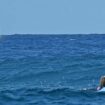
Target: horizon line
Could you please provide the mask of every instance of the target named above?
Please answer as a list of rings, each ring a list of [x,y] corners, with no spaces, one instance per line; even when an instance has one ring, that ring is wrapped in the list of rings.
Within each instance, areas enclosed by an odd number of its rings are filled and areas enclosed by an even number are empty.
[[[32,34],[34,33],[30,34],[32,33],[17,33],[13,34],[1,34],[1,36],[6,35],[105,35],[105,33],[72,33],[74,34],[69,33],[71,34],[67,33],[68,34],[64,33],[45,33],[41,34],[43,33],[39,34],[41,33],[36,34],[38,33]]]

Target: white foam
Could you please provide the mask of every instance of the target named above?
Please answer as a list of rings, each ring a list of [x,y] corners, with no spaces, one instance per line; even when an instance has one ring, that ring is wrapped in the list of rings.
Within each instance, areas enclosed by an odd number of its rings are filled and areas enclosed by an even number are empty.
[[[100,92],[105,92],[105,87],[99,90],[97,91]]]

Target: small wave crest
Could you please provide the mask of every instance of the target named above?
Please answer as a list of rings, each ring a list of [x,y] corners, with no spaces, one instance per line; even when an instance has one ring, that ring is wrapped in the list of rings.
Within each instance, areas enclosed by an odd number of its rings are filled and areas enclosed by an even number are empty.
[[[54,104],[55,103],[59,105],[63,103],[64,104],[71,103],[75,103],[75,99],[77,102],[81,100],[85,100],[87,103],[89,98],[90,100],[92,97],[93,101],[94,99],[98,99],[98,100],[104,97],[105,94],[99,94],[96,90],[92,88],[88,88],[76,89],[69,87],[56,87],[46,88],[42,87],[44,88],[36,87],[23,87],[25,88],[20,88],[14,89],[16,88],[10,89],[0,90],[0,98],[2,101],[4,105],[5,105],[5,102],[13,103],[14,101],[14,104],[19,103],[17,104],[22,103],[23,103],[23,105],[27,104],[31,105],[29,104],[46,104],[48,105],[49,103],[49,102]],[[66,101],[69,100],[68,102]],[[77,105],[76,103],[75,105]],[[81,105],[83,105],[82,103]]]
[[[53,88],[54,87],[50,88],[43,88],[35,87],[33,88],[25,88],[15,89],[5,90],[1,90],[0,93],[1,95],[0,96],[4,97],[5,98],[16,100],[21,99],[18,97],[23,96],[27,96],[25,95],[29,96],[27,95],[31,96],[36,95],[40,96],[43,95],[58,95],[69,96],[67,95],[71,96],[75,96],[83,94],[86,95],[87,93],[90,97],[90,95],[96,93],[95,89],[85,89],[87,88],[79,89],[75,90],[75,89],[67,87],[63,87]]]

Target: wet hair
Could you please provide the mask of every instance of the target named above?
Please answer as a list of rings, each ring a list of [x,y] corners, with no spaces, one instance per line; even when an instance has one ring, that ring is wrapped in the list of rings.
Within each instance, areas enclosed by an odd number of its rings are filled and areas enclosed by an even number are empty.
[[[105,87],[105,76],[102,76],[100,80],[100,88],[101,88]]]

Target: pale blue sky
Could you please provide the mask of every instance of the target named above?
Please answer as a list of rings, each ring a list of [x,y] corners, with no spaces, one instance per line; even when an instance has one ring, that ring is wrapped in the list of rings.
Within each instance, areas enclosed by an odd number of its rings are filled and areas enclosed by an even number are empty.
[[[8,34],[23,33],[42,34],[56,33],[57,34],[61,33],[62,34],[69,34],[88,33],[105,33],[105,0],[0,0],[0,34]]]

